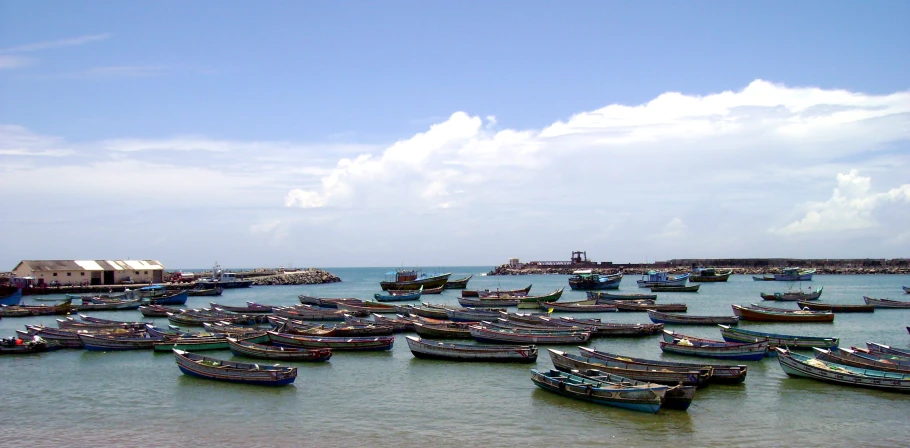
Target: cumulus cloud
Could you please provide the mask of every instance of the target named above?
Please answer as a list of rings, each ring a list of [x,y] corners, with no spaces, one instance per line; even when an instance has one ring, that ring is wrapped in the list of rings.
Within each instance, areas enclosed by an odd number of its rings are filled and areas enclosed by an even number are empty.
[[[860,176],[857,170],[852,170],[846,174],[837,174],[837,185],[830,199],[824,202],[808,202],[805,207],[807,211],[804,217],[778,229],[771,229],[772,234],[789,235],[804,233],[830,232],[871,228],[878,225],[875,215],[876,210],[895,204],[910,203],[910,184],[906,184],[882,193],[873,193],[871,186],[871,178]]]

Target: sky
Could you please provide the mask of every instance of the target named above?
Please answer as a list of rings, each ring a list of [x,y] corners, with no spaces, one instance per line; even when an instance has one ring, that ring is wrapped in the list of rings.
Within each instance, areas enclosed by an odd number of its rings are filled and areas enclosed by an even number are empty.
[[[5,204],[1,225],[0,270],[10,270],[21,260],[70,259],[156,259],[171,268],[229,267],[496,266],[515,256],[523,261],[568,260],[572,251],[586,251],[590,260],[626,263],[683,258],[910,258],[910,3],[831,1],[771,2],[572,1],[566,2],[401,1],[265,2],[233,1],[157,2],[0,0],[0,196]]]

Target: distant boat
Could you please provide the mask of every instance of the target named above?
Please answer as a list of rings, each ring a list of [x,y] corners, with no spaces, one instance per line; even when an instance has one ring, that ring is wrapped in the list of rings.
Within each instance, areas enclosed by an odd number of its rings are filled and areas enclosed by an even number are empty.
[[[789,267],[782,269],[781,273],[777,274],[773,274],[773,279],[777,281],[811,281],[812,277],[816,270],[814,269],[803,269],[796,267]]]
[[[191,289],[187,291],[189,296],[220,296],[223,291],[223,287],[219,285],[213,288],[208,288],[198,287]]]
[[[867,304],[836,304],[815,302],[803,301],[798,301],[797,304],[800,309],[807,309],[813,311],[828,311],[836,313],[853,312],[875,312],[875,306]]]
[[[700,316],[662,312],[654,310],[648,310],[648,316],[653,323],[696,325],[715,325],[719,324],[738,325],[739,318],[735,316]]]
[[[386,273],[386,275],[390,276],[390,280],[380,282],[381,289],[385,291],[390,289],[395,290],[417,290],[423,288],[428,289],[440,287],[444,287],[452,273],[437,274],[433,275],[422,273],[416,270],[398,270]]]
[[[465,289],[469,280],[471,279],[473,275],[470,275],[464,278],[453,280],[449,280],[444,284],[444,289]]]
[[[653,300],[658,298],[656,294],[625,293],[610,293],[604,292],[590,291],[586,293],[588,299],[626,300]]]
[[[833,322],[834,318],[834,314],[830,312],[819,311],[790,310],[778,308],[761,307],[753,304],[750,306],[742,306],[734,304],[732,306],[734,314],[740,317],[740,320],[768,322]]]
[[[893,300],[889,299],[878,299],[865,296],[863,298],[866,304],[872,305],[877,308],[910,308],[910,302]]]
[[[252,286],[252,280],[247,280],[239,278],[235,273],[225,272],[217,262],[213,268],[213,273],[212,277],[199,279],[195,283],[198,288],[213,288],[220,287],[225,289],[232,288],[244,288]]]
[[[528,295],[532,285],[524,288],[511,290],[499,290],[501,289],[491,290],[487,289],[483,290],[464,290],[460,293],[462,297],[471,297],[494,296],[507,295],[511,296],[524,295]]]
[[[388,295],[380,294],[374,294],[374,299],[379,302],[402,301],[406,301],[417,300],[421,298],[422,294],[423,287],[422,286],[416,290],[412,290],[410,293],[402,294],[386,294]]]
[[[776,279],[772,276],[754,276],[752,277],[754,281],[773,281]]]
[[[699,267],[692,272],[689,279],[690,282],[727,282],[729,277],[733,273],[732,269],[724,271],[719,271],[714,267]]]
[[[678,276],[670,276],[664,271],[656,271],[652,270],[643,275],[641,280],[636,281],[639,287],[668,286],[685,286],[690,274],[686,273]]]
[[[572,276],[568,280],[569,285],[572,290],[597,290],[618,289],[623,276],[623,273],[613,274],[607,274],[603,275],[594,273],[591,269],[574,271]]]
[[[777,292],[769,294],[767,293],[759,293],[763,300],[781,301],[802,301],[815,300],[819,299],[823,291],[823,287],[820,287],[813,291],[811,290],[807,292],[801,290],[782,292]]]
[[[208,379],[258,385],[280,386],[293,383],[297,376],[297,368],[293,367],[262,365],[251,363],[245,363],[225,360],[203,356],[180,350],[173,350],[178,367],[184,374]]]
[[[674,286],[673,286],[651,286],[650,288],[652,292],[698,292],[701,285]]]

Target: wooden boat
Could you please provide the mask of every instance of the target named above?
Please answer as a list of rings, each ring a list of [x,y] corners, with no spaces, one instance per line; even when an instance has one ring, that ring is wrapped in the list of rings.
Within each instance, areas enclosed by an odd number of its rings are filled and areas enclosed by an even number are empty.
[[[134,337],[123,337],[106,334],[91,334],[79,333],[78,336],[84,348],[91,351],[111,351],[132,350],[153,349],[155,343],[163,341],[165,339],[155,338],[150,338],[145,335]]]
[[[538,308],[540,302],[555,302],[559,300],[563,294],[564,288],[560,288],[550,293],[542,295],[534,296],[527,295],[527,296],[518,297],[519,302],[517,305],[518,308],[529,308],[534,309]],[[499,299],[504,299],[501,295]]]
[[[71,348],[83,348],[82,342],[79,338],[78,334],[108,334],[123,337],[140,337],[146,333],[145,329],[137,330],[115,329],[102,328],[98,329],[88,329],[72,330],[46,327],[42,325],[26,325],[26,331],[17,330],[17,334],[23,337],[29,339],[33,336],[40,336],[44,339],[61,346]]]
[[[351,301],[337,302],[337,308],[341,310],[354,314],[363,315],[369,315],[375,313],[398,314],[395,305],[382,303],[373,301],[368,301],[358,300],[356,301]]]
[[[910,359],[910,351],[896,348],[886,345],[873,342],[868,342],[866,343],[868,350],[877,354],[881,354],[892,355]]]
[[[613,323],[601,322],[600,319],[582,319],[570,317],[542,317],[544,321],[557,326],[571,326],[578,327],[587,331],[591,331],[593,336],[630,337],[635,337],[648,336],[660,333],[664,329],[664,324],[644,323]]]
[[[469,280],[471,279],[473,275],[470,275],[464,278],[453,280],[448,280],[444,286],[445,289],[465,289]]]
[[[714,325],[718,324],[737,325],[739,320],[738,316],[699,316],[683,314],[667,313],[654,310],[648,310],[647,312],[650,319],[653,323],[695,325]]]
[[[424,294],[441,294],[444,289],[444,286],[440,286],[433,288],[424,288],[419,290]],[[414,290],[390,290],[385,291],[390,295],[404,295],[411,294],[415,292]]]
[[[601,379],[592,379],[553,369],[548,371],[541,371],[531,369],[531,378],[535,385],[545,390],[568,397],[600,404],[638,411],[656,413],[660,409],[663,395],[669,387],[664,385],[657,386],[634,384],[627,379],[619,377],[610,377],[609,381]]]
[[[760,295],[764,300],[781,301],[802,301],[815,300],[819,299],[823,291],[823,286],[812,291],[807,292],[802,290],[792,291],[788,291],[784,293],[773,293],[769,294],[761,292]]]
[[[575,270],[568,281],[569,285],[572,290],[599,290],[618,289],[620,285],[623,275],[622,273],[614,274],[595,274],[591,269]]]
[[[143,300],[147,303],[151,305],[184,305],[188,298],[188,291],[184,290],[176,293],[153,297]]]
[[[273,313],[278,316],[299,320],[312,320],[335,321],[344,321],[344,311],[335,309],[328,309],[304,305],[289,307],[277,307],[273,308]]]
[[[212,309],[216,309],[234,313],[248,314],[267,313],[272,313],[274,306],[257,304],[253,302],[247,302],[247,306],[236,306],[221,304],[214,302],[210,302],[210,306]]]
[[[4,285],[0,287],[3,290],[0,290],[0,305],[13,306],[21,304],[22,292],[22,288],[11,286]]]
[[[213,358],[175,349],[173,351],[178,367],[184,374],[208,379],[257,385],[279,386],[293,383],[297,376],[297,368],[291,367],[262,365],[251,363],[244,363]]]
[[[308,336],[280,333],[273,331],[268,331],[271,342],[275,345],[310,348],[329,348],[333,350],[370,351],[391,350],[394,343],[394,336],[362,337],[330,337]]]
[[[375,314],[372,316],[375,323],[382,325],[389,325],[393,327],[393,332],[416,331],[414,326],[415,320],[402,315],[397,315],[393,317]]]
[[[159,305],[143,305],[138,308],[141,314],[146,317],[167,317],[169,313],[179,313],[185,310],[176,308]]]
[[[634,294],[612,293],[593,291],[588,291],[586,294],[588,299],[601,299],[618,301],[619,300],[653,300],[657,299],[657,294],[640,294],[636,293]]]
[[[819,311],[828,311],[833,313],[862,312],[874,312],[875,308],[874,305],[862,304],[837,304],[803,301],[802,301],[797,302],[799,308],[804,310]]]
[[[837,347],[839,343],[839,338],[812,336],[769,333],[730,327],[725,325],[719,325],[722,338],[726,341],[744,343],[749,343],[763,341],[769,341],[771,348],[768,353],[776,347],[780,347],[794,349],[808,349],[816,347],[829,348]]]
[[[104,302],[93,302],[71,305],[73,311],[103,311],[126,310],[137,310],[141,305],[141,299],[138,298],[133,300],[127,300]]]
[[[730,276],[734,272],[730,269],[725,271],[718,271],[718,269],[714,267],[698,267],[690,274],[689,281],[692,282],[727,282]]]
[[[310,323],[291,319],[281,318],[276,316],[269,320],[274,325],[275,331],[296,334],[316,336],[324,336],[339,337],[384,336],[393,334],[393,326],[380,324],[375,322],[371,322],[367,324],[361,323],[354,324],[342,323],[331,325]]]
[[[796,267],[788,267],[782,269],[782,272],[778,274],[773,274],[773,280],[778,281],[811,281],[812,277],[816,270],[814,269],[803,269]]]
[[[498,298],[481,298],[459,297],[458,300],[459,304],[464,307],[481,308],[497,308],[514,306],[518,306],[520,302],[519,298],[510,299]]]
[[[359,302],[362,300],[355,298],[340,298],[318,297],[306,295],[299,295],[298,298],[301,304],[316,306],[326,308],[337,308],[338,303],[347,302]]]
[[[420,337],[435,339],[473,339],[469,326],[478,324],[475,322],[457,322],[434,324],[418,322],[413,322],[414,330]]]
[[[581,300],[583,301],[565,302],[538,302],[538,306],[543,309],[548,310],[566,312],[617,312],[617,306],[609,304],[601,304],[596,300]]]
[[[863,298],[866,304],[872,305],[876,308],[910,308],[910,302],[904,301],[900,301],[888,299],[880,299],[864,296]]]
[[[762,341],[751,343],[742,343],[719,341],[678,334],[664,329],[663,337],[659,344],[662,351],[686,355],[723,359],[756,361],[762,359],[768,355],[769,341]]]
[[[170,351],[175,348],[181,350],[205,351],[208,350],[221,350],[228,349],[227,334],[213,334],[209,336],[197,337],[183,337],[168,339],[159,342],[155,342],[152,347],[154,351]],[[266,334],[265,341],[269,340]]]
[[[689,276],[688,273],[676,276],[670,276],[664,271],[658,271],[652,270],[644,274],[641,279],[637,281],[638,287],[669,286],[684,286],[688,280]]]
[[[582,347],[578,347],[584,356],[613,361],[619,361],[658,367],[673,368],[704,369],[711,368],[711,376],[709,380],[712,383],[734,384],[743,383],[748,371],[748,366],[742,365],[708,364],[679,362],[659,360],[654,360],[614,354],[590,348]]]
[[[683,303],[669,304],[658,304],[648,301],[614,301],[601,299],[597,301],[604,304],[610,304],[616,307],[619,312],[645,312],[649,310],[654,310],[664,312],[687,312],[687,305]]]
[[[227,340],[231,352],[235,355],[256,358],[273,360],[294,361],[318,362],[330,360],[332,354],[332,350],[328,348],[318,348],[314,349],[306,348],[276,346],[260,344],[248,339],[240,339],[229,337]]]
[[[650,288],[652,292],[698,292],[701,285],[689,285],[685,286],[651,286]]]
[[[427,289],[445,286],[451,273],[431,275],[425,274],[415,270],[397,270],[386,274],[394,278],[394,280],[381,281],[380,286],[383,291],[391,290],[417,290],[423,288]]]
[[[497,296],[502,295],[513,296],[528,295],[533,285],[528,286],[520,289],[506,290],[497,289],[493,290],[488,289],[480,290],[463,290],[461,295],[463,297]]]
[[[62,302],[55,305],[16,305],[10,306],[4,305],[0,305],[0,317],[18,317],[31,316],[54,315],[66,315],[70,314],[74,311],[70,299],[66,299]]]
[[[463,308],[457,309],[446,310],[446,315],[449,320],[456,322],[474,322],[494,320],[502,316],[502,313],[506,310],[503,308]]]
[[[478,324],[469,327],[471,334],[477,341],[482,342],[500,343],[505,342],[523,344],[566,344],[583,343],[590,339],[591,332],[587,331],[558,332],[534,331],[511,329],[496,328],[488,324]]]
[[[765,307],[760,308],[753,304],[752,306],[746,307],[734,304],[732,306],[734,314],[742,320],[769,322],[833,322],[835,313],[822,311],[784,310],[770,310]]]
[[[537,361],[538,351],[537,346],[531,345],[518,346],[514,345],[479,345],[459,344],[425,339],[421,337],[406,336],[409,348],[415,357],[423,359],[432,359],[460,361],[506,362],[531,363]]]
[[[105,326],[116,326],[140,329],[147,327],[149,323],[138,321],[122,321],[106,319],[82,314],[79,314],[80,319],[84,322],[91,324],[99,324]]]
[[[122,329],[145,330],[147,323],[145,322],[129,322],[109,321],[103,322],[77,321],[70,317],[63,319],[56,319],[59,328],[64,329],[76,330],[85,329]]]
[[[775,280],[773,276],[754,276],[752,277],[754,281],[773,281]]]
[[[902,287],[905,292],[906,293],[910,293],[910,287],[906,286],[902,286]]]
[[[815,357],[820,360],[861,368],[910,374],[910,361],[901,363],[882,359],[871,356],[849,349],[842,348],[824,349],[815,348]]]
[[[16,337],[4,338],[0,339],[0,355],[25,354],[43,352],[49,351],[49,342],[38,336],[33,336],[27,339]]]
[[[851,347],[851,349],[860,355],[875,360],[891,362],[902,365],[910,365],[910,353],[904,350],[894,349],[895,351],[891,353],[887,353],[880,351],[874,351],[867,348],[855,347]],[[871,344],[876,344],[874,343],[867,343],[867,347]],[[885,348],[889,346],[881,346]]]
[[[566,352],[552,349],[548,349],[553,366],[561,371],[568,372],[575,370],[583,371],[591,369],[640,381],[668,385],[705,386],[710,378],[710,368],[699,371],[676,369],[654,369],[639,365],[608,361],[600,359],[570,354]]]
[[[825,361],[795,353],[785,349],[777,348],[779,365],[786,374],[793,377],[803,377],[828,382],[847,385],[874,388],[886,390],[906,392],[910,391],[910,374],[860,368]]]
[[[223,287],[219,286],[208,288],[199,287],[187,290],[188,296],[218,296],[222,295],[223,291]]]
[[[446,320],[447,318],[447,311],[454,308],[447,305],[437,304],[422,303],[418,305],[412,305],[396,306],[396,308],[399,312],[399,314],[411,314],[423,317]]]
[[[380,302],[403,301],[419,300],[422,294],[422,286],[420,289],[414,290],[409,293],[403,294],[394,295],[390,294],[386,295],[382,294],[374,294],[374,299]]]

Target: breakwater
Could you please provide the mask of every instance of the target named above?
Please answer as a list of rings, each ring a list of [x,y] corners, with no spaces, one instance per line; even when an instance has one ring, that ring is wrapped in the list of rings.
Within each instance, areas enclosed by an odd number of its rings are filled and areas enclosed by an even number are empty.
[[[659,270],[666,271],[672,274],[682,274],[693,270],[691,266],[669,265],[665,263],[651,264],[619,265],[612,264],[608,266],[593,267],[585,264],[552,267],[536,265],[513,266],[505,264],[496,267],[486,274],[491,276],[514,275],[540,275],[547,274],[570,275],[575,271],[581,269],[588,269],[597,274],[613,274],[621,272],[628,275],[638,275],[646,273],[651,270]],[[834,274],[855,275],[878,274],[910,274],[910,267],[893,267],[885,266],[863,267],[828,266],[826,267],[814,267],[817,274]],[[732,270],[734,274],[757,275],[782,273],[782,267],[747,267],[712,265],[720,270]],[[804,267],[813,267],[811,266],[800,265]]]

